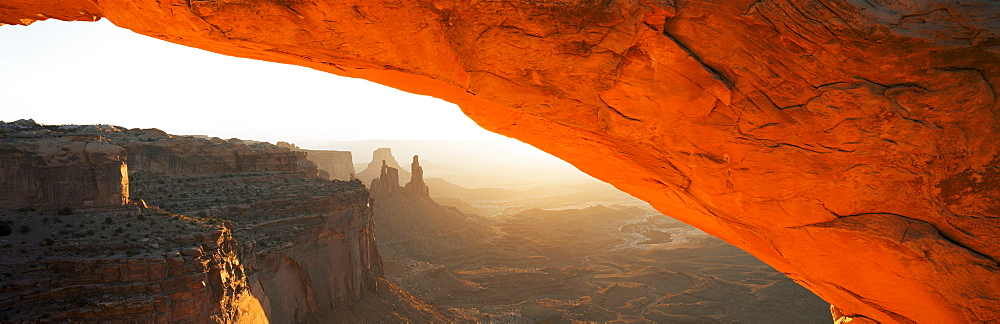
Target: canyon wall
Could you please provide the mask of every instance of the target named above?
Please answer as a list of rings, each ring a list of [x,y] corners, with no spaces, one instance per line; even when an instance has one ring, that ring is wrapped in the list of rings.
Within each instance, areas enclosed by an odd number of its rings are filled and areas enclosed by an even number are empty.
[[[12,209],[31,208],[45,210],[68,208],[75,209],[120,206],[128,202],[129,192],[126,161],[126,151],[99,136],[87,135],[54,134],[46,129],[42,129],[31,120],[11,123],[0,123],[0,184],[0,209]]]
[[[348,151],[318,150],[303,150],[307,153],[307,158],[315,163],[319,169],[328,173],[327,179],[334,180],[352,180],[355,175],[352,153]]]
[[[273,239],[272,234],[278,228],[294,228],[293,234],[296,239],[278,249],[256,249],[252,246],[247,246],[247,261],[254,296],[259,296],[265,311],[270,319],[286,319],[300,322],[310,314],[348,305],[378,288],[378,279],[382,277],[381,261],[375,241],[371,209],[367,207],[369,198],[366,191],[356,190],[342,195],[309,202],[323,209],[321,213],[303,217],[296,217],[254,226],[236,235],[241,239],[253,237],[253,243]]]
[[[252,295],[258,301],[267,319],[274,322],[302,322],[313,314],[349,305],[363,297],[376,291],[378,279],[382,277],[381,262],[376,245],[368,193],[360,183],[352,182],[347,186],[343,186],[336,192],[315,188],[319,193],[298,193],[257,199],[247,204],[188,204],[175,206],[184,213],[212,219],[219,218],[233,221],[237,226],[234,236],[239,245],[239,260],[247,277],[246,281]],[[136,182],[137,186],[161,186],[160,182],[164,181],[170,192],[189,192],[211,184],[217,188],[249,183],[259,185],[285,183],[288,178],[262,176],[242,182],[217,184],[219,179],[209,178],[185,179],[175,182],[168,178],[150,177]],[[169,199],[150,190],[147,201],[153,205]],[[299,187],[304,189],[312,184],[300,182]]]
[[[157,323],[229,323],[242,320],[261,319],[264,314],[257,300],[251,294],[237,252],[237,244],[229,227],[169,214],[135,205],[128,205],[97,212],[58,215],[54,213],[8,213],[4,219],[25,226],[30,223],[34,236],[24,232],[9,238],[12,245],[21,240],[21,245],[1,249],[4,276],[0,281],[0,322],[68,321],[104,322],[124,320]],[[30,219],[47,218],[62,219],[58,227],[47,228]],[[144,230],[115,231],[124,224],[143,226]],[[52,234],[42,240],[37,233]]]
[[[182,322],[298,322],[321,319],[330,314],[347,318],[365,318],[369,315],[394,321],[453,320],[449,315],[418,301],[397,287],[385,283],[375,237],[369,193],[359,181],[332,181],[316,177],[316,168],[303,154],[264,143],[247,144],[240,140],[218,141],[165,135],[146,138],[159,130],[124,130],[112,126],[33,126],[19,128],[17,138],[3,137],[2,147],[32,147],[30,158],[38,158],[41,152],[79,152],[80,141],[63,141],[84,137],[91,146],[104,145],[104,151],[116,152],[123,182],[138,202],[84,211],[33,211],[65,200],[26,201],[21,210],[0,208],[1,222],[18,232],[1,234],[0,258],[5,260],[0,278],[0,321],[51,320]],[[69,172],[48,174],[60,183],[83,182],[74,175],[97,171],[91,162],[64,165]],[[25,154],[0,155],[0,165],[17,167],[9,171],[12,176],[25,176]],[[123,165],[136,157],[142,157],[130,178]],[[22,201],[16,193],[2,192],[1,201]],[[388,314],[376,306],[388,303],[399,311]],[[89,161],[104,161],[91,149]],[[388,285],[388,290],[380,293],[377,288]],[[68,193],[80,188],[68,187]],[[341,310],[352,306],[356,311]]]
[[[129,152],[129,163],[131,173],[143,172],[157,174],[183,175],[250,172],[301,172],[308,176],[316,176],[318,172],[316,165],[308,161],[304,152],[298,152],[278,148],[272,145],[264,143],[247,144],[238,139],[222,140],[217,138],[207,139],[191,137],[180,137],[167,140],[151,141],[123,141],[118,143]]]
[[[185,137],[172,137],[149,142],[121,140],[130,154],[129,163],[134,157],[142,156],[140,167],[133,182],[135,196],[169,211],[199,217],[232,221],[236,227],[234,238],[239,243],[239,260],[247,277],[246,284],[268,320],[278,322],[302,322],[311,314],[345,306],[376,290],[377,279],[382,277],[381,263],[375,241],[368,191],[358,182],[330,181],[316,177],[316,165],[306,159],[306,153],[263,143],[246,144],[240,140],[219,141]]]
[[[364,183],[370,183],[375,179],[380,177],[383,171],[384,165],[395,169],[398,175],[404,179],[408,179],[411,175],[409,171],[403,169],[395,159],[390,148],[378,148],[373,153],[373,157],[366,168],[357,174],[356,178],[360,180]],[[399,180],[397,183],[401,183]]]
[[[360,78],[457,103],[478,125],[536,146],[690,224],[746,250],[837,306],[837,319],[866,318],[886,322],[983,322],[1000,320],[1000,230],[1000,107],[996,95],[1000,81],[1000,3],[986,0],[961,1],[747,0],[725,2],[648,0],[588,1],[316,1],[74,1],[66,2],[7,0],[0,22],[23,25],[38,19],[94,20],[101,16],[143,35],[229,55],[300,65],[344,76]]]

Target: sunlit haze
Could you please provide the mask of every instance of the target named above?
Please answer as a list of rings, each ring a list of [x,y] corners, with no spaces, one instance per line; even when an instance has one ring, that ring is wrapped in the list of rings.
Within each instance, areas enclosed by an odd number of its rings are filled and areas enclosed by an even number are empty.
[[[30,117],[43,124],[107,124],[145,128],[160,128],[172,134],[203,134],[220,137],[295,142],[301,146],[315,146],[330,140],[386,139],[476,139],[503,140],[507,138],[483,130],[461,113],[456,105],[431,97],[415,95],[363,80],[341,77],[302,67],[226,56],[149,38],[115,26],[106,20],[95,22],[65,22],[52,20],[38,22],[29,26],[0,26],[0,95],[3,99],[0,120],[9,121]]]
[[[0,26],[0,120],[9,121],[31,118],[42,124],[108,124],[134,128],[158,128],[172,134],[195,135],[294,143],[303,148],[355,151],[355,161],[367,161],[375,147],[392,144],[391,140],[476,140],[475,145],[460,145],[464,148],[480,148],[480,160],[475,158],[450,161],[469,167],[495,168],[481,162],[536,164],[550,167],[545,176],[579,178],[583,175],[567,164],[526,144],[482,129],[462,113],[456,105],[431,97],[412,94],[364,80],[342,77],[298,66],[231,57],[149,38],[115,26],[106,20],[95,22],[67,22],[51,20],[37,22],[29,26]],[[440,163],[444,156],[431,151],[435,145],[425,145],[423,151],[396,145],[397,156],[404,165],[408,155],[427,154],[431,163]],[[344,142],[367,140],[364,144]]]

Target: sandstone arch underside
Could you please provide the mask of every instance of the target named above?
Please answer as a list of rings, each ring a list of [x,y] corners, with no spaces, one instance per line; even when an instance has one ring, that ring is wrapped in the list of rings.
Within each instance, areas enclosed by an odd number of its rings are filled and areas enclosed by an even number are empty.
[[[754,254],[836,306],[845,316],[862,316],[885,322],[975,322],[1000,320],[1000,126],[997,96],[1000,86],[1000,3],[994,1],[772,0],[713,1],[633,0],[453,0],[184,0],[0,0],[0,23],[24,25],[40,19],[93,20],[103,17],[121,27],[159,39],[229,55],[304,66],[344,76],[361,78],[458,103],[466,114],[486,129],[522,140],[574,164],[582,170],[652,204],[662,212],[696,226]]]

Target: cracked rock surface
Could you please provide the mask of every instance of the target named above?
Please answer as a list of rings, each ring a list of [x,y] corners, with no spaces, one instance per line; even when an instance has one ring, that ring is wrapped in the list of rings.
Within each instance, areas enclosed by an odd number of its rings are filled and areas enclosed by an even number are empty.
[[[25,24],[38,19],[92,20],[102,17],[140,34],[229,55],[299,65],[349,77],[357,77],[454,102],[483,127],[521,140],[564,159],[588,173],[653,204],[660,211],[698,227],[754,254],[835,305],[834,317],[887,322],[977,322],[1000,320],[1000,267],[1000,141],[997,94],[1000,77],[1000,3],[986,0],[950,1],[763,0],[723,1],[620,0],[483,1],[377,0],[205,1],[151,0],[44,1],[4,0],[0,23]]]

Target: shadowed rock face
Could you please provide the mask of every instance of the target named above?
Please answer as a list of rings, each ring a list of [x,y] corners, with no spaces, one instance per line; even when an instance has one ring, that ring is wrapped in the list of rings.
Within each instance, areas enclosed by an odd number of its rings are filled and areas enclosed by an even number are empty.
[[[351,180],[355,175],[355,171],[352,156],[352,152],[348,151],[318,150],[304,150],[307,154],[308,159],[316,164],[319,169],[328,173],[328,179],[333,180]]]
[[[355,175],[364,183],[369,183],[373,180],[381,177],[384,172],[386,166],[395,169],[398,175],[406,179],[410,178],[411,174],[400,166],[393,156],[390,148],[379,148],[374,151],[372,160],[365,169]]]
[[[411,180],[406,184],[405,189],[409,194],[419,196],[429,197],[429,189],[424,181],[422,168],[419,164],[419,157],[414,154],[411,166]]]
[[[666,0],[473,2],[469,1],[152,1],[43,1],[7,0],[0,22],[22,24],[48,17],[77,20],[106,17],[119,26],[163,40],[230,55],[305,66],[345,76],[363,78],[409,91],[450,100],[484,128],[520,139],[557,156],[674,216],[753,253],[838,307],[837,316],[863,316],[883,322],[976,322],[1000,319],[995,302],[1000,296],[1000,185],[1000,120],[996,95],[1000,81],[1000,3],[984,0],[957,2],[824,0],[680,2]]]

